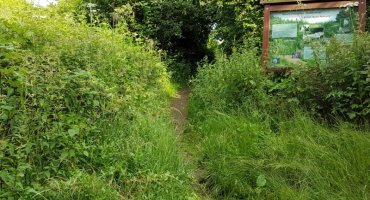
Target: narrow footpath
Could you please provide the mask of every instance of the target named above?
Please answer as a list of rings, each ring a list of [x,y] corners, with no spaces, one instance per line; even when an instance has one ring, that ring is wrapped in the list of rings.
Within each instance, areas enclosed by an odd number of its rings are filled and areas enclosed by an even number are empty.
[[[179,141],[181,144],[181,153],[185,159],[186,163],[192,170],[192,177],[194,190],[200,199],[207,200],[211,199],[207,193],[207,188],[206,190],[204,183],[203,185],[204,179],[203,170],[200,170],[197,166],[197,162],[191,153],[187,149],[185,146],[188,145],[186,141],[184,141],[184,132],[188,124],[188,109],[189,97],[191,90],[190,88],[185,88],[180,90],[176,96],[172,99],[171,106],[173,121]]]
[[[173,99],[171,103],[171,107],[173,119],[174,125],[175,123],[176,131],[177,135],[181,136],[184,132],[187,125],[188,108],[188,104],[190,92],[190,88],[185,88],[178,92],[178,93]]]

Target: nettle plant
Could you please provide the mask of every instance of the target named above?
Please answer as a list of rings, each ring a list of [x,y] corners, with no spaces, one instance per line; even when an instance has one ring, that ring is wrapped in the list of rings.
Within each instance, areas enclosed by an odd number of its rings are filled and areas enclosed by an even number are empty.
[[[322,116],[339,116],[346,119],[363,121],[370,118],[370,37],[369,33],[361,33],[356,35],[351,43],[338,41],[333,38],[326,48],[326,61],[314,62],[309,65],[296,68],[291,74],[284,78],[282,82],[275,84],[270,90],[271,93],[276,94],[293,102],[295,102],[313,112]]]
[[[332,112],[343,114],[351,119],[361,117],[369,119],[370,115],[370,35],[367,33],[357,35],[354,39],[353,42],[349,44],[343,43],[333,40],[327,49],[327,61],[326,65],[323,69],[323,77],[329,91],[325,98],[332,104]]]

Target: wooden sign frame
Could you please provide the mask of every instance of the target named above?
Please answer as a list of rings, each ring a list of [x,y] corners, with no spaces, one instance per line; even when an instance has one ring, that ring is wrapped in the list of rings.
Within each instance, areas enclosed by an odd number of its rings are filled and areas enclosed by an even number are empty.
[[[291,71],[293,67],[286,66],[288,67],[268,67],[268,54],[270,38],[270,20],[271,12],[278,11],[288,11],[305,10],[320,9],[337,8],[346,7],[346,6],[354,3],[358,3],[359,21],[359,30],[363,32],[365,31],[366,9],[366,0],[359,0],[351,1],[329,1],[321,2],[323,1],[317,2],[304,2],[297,3],[297,1],[294,3],[289,3],[281,4],[282,0],[277,2],[272,1],[264,6],[264,29],[263,33],[262,56],[262,64],[265,69],[269,72],[284,72]],[[262,3],[268,1],[264,0]],[[274,4],[279,2],[280,4]]]

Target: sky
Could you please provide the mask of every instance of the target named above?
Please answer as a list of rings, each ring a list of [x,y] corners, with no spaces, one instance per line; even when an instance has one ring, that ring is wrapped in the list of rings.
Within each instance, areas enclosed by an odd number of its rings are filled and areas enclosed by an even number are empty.
[[[38,6],[46,7],[47,5],[56,3],[58,1],[56,0],[28,0],[28,1],[33,3],[34,4]]]

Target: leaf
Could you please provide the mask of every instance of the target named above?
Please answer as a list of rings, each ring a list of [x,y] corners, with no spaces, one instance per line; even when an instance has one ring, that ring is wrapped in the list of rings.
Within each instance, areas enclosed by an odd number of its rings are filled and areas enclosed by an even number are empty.
[[[35,189],[31,188],[29,188],[28,190],[27,188],[27,193],[35,194],[39,194],[38,193]]]
[[[64,159],[68,157],[69,153],[68,151],[63,151],[61,154],[61,159]]]
[[[8,115],[4,114],[6,113],[1,113],[3,114],[0,114],[0,120],[2,120],[6,121],[8,119]]]
[[[3,105],[5,106],[0,106],[0,108],[10,111],[15,107],[9,106],[7,106]]]
[[[348,113],[348,117],[351,119],[354,119],[355,118],[357,114],[354,112],[350,112],[352,113]]]
[[[94,107],[98,107],[100,105],[99,101],[95,100],[93,102]]]
[[[264,175],[259,175],[256,181],[257,188],[258,187],[264,187],[266,185],[267,181]]]
[[[70,129],[69,128],[68,133],[71,137],[73,137],[78,134],[79,134],[79,129],[77,128],[72,128],[74,129]]]
[[[89,157],[89,153],[87,151],[83,151],[83,154],[87,157]]]

